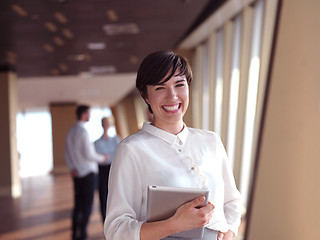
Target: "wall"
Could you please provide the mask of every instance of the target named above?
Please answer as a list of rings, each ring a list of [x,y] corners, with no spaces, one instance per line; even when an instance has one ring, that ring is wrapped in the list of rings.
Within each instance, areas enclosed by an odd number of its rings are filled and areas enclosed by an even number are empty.
[[[0,160],[1,164],[0,173],[0,196],[6,196],[19,197],[21,194],[21,185],[19,175],[19,163],[17,147],[16,136],[16,125],[17,103],[16,78],[16,74],[6,69],[2,71],[1,68],[0,75],[0,109],[1,113],[0,118]]]
[[[52,120],[52,133],[53,155],[53,173],[59,173],[68,172],[67,166],[65,162],[64,154],[65,150],[65,138],[68,131],[77,121],[76,115],[76,111],[77,105],[74,103],[59,103],[55,104],[51,104],[50,109]]]
[[[318,233],[320,210],[319,206],[320,198],[319,184],[320,154],[319,140],[320,132],[320,106],[319,89],[320,69],[318,65],[319,61],[320,45],[319,18],[320,2],[315,0],[283,0],[276,46],[264,127],[263,132],[253,199],[249,217],[248,230],[246,239],[248,240],[319,239]]]

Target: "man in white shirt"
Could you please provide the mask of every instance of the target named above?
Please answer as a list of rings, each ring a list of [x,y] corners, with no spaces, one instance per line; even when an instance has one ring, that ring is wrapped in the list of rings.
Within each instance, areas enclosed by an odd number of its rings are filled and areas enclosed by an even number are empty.
[[[74,206],[72,218],[72,240],[83,240],[87,238],[87,226],[91,212],[94,194],[95,184],[95,174],[98,172],[97,163],[101,163],[107,160],[106,156],[96,153],[93,143],[89,139],[89,135],[84,126],[85,122],[89,121],[90,117],[90,106],[80,105],[76,111],[78,121],[69,131],[67,134],[66,139],[65,160],[73,178],[74,184]]]

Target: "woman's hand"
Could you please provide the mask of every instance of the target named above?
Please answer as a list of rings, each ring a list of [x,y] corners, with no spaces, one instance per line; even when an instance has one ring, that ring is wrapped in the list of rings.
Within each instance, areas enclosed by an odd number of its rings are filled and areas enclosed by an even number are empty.
[[[199,208],[199,206],[204,203],[205,197],[203,196],[198,198],[179,207],[175,214],[170,218],[166,220],[154,222],[146,222],[142,224],[140,231],[140,240],[149,240],[160,239],[176,233],[204,226],[208,223],[212,216],[214,208],[213,204],[209,202],[206,206]]]
[[[179,232],[189,230],[191,229],[205,226],[210,220],[212,216],[214,210],[214,206],[213,204],[209,202],[206,206],[202,207],[197,207],[204,203],[205,199],[204,195],[179,207],[175,214],[171,219],[171,220],[175,225],[178,231]]]
[[[221,232],[219,232],[217,239],[218,240],[232,240],[234,236],[233,232],[229,230],[229,231],[225,233]]]

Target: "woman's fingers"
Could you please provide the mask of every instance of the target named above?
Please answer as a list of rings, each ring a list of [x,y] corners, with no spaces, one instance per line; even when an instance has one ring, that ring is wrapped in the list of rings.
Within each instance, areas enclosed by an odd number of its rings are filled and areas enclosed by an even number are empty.
[[[224,236],[224,233],[220,232],[219,233],[217,237],[217,240],[222,240]]]

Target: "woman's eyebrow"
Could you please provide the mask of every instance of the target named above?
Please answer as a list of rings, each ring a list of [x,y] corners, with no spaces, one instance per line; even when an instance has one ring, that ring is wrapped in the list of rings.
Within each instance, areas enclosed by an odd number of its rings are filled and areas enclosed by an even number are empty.
[[[180,79],[176,81],[175,82],[175,83],[186,82],[186,80],[187,79],[184,78]],[[158,85],[162,86],[165,85],[166,82],[160,82],[153,85],[154,86],[160,86]]]
[[[186,82],[186,79],[184,77],[183,79],[178,80],[174,83]]]

